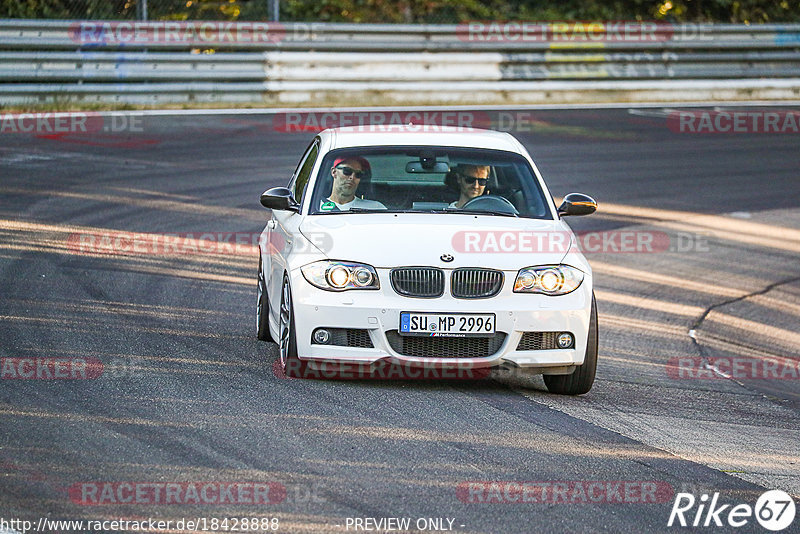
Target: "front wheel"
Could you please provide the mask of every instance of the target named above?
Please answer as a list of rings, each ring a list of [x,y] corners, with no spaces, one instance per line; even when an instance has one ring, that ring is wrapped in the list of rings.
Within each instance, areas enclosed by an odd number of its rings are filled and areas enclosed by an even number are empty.
[[[594,294],[592,292],[592,299],[589,331],[584,363],[576,368],[571,375],[544,375],[543,379],[549,392],[557,394],[576,395],[587,393],[592,387],[595,378],[598,356],[598,338],[597,309]]]
[[[286,377],[295,378],[303,378],[306,373],[307,364],[298,357],[291,290],[288,277],[285,274],[283,283],[280,310],[280,332],[279,347],[281,366]]]

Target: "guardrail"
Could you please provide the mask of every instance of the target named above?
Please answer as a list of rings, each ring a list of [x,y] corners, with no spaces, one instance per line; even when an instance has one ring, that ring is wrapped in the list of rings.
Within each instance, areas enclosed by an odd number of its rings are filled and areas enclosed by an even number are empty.
[[[273,23],[52,21],[0,20],[0,105],[63,100],[135,103],[187,102],[311,103],[315,104],[474,103],[607,100],[756,99],[800,99],[800,25],[675,25],[648,23],[613,29],[612,23],[590,29],[562,24],[521,26],[510,23],[476,23],[460,25],[280,24]]]

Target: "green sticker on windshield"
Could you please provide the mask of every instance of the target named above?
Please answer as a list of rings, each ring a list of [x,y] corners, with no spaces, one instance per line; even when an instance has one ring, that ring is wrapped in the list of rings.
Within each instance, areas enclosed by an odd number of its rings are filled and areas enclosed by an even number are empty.
[[[322,212],[323,211],[329,211],[334,209],[336,205],[335,203],[331,201],[326,201],[328,202],[323,203],[321,207]]]

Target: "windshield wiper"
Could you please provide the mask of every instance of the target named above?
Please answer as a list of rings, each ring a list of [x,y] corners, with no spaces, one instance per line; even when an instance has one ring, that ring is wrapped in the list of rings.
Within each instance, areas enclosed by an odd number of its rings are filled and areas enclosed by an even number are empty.
[[[368,212],[386,212],[387,210],[383,208],[374,208],[356,207],[352,207],[347,210],[342,210],[342,212],[361,212],[359,213]]]
[[[352,207],[346,210],[335,209],[328,211],[324,211],[320,210],[315,213],[318,214],[323,214],[327,215],[334,214],[361,213],[374,213],[381,212],[385,213],[389,212],[389,210],[377,208]]]
[[[466,210],[458,208],[447,208],[443,213],[470,214],[479,214],[494,215],[511,217],[518,218],[518,215],[512,213],[499,211],[489,210],[480,210],[474,209]]]

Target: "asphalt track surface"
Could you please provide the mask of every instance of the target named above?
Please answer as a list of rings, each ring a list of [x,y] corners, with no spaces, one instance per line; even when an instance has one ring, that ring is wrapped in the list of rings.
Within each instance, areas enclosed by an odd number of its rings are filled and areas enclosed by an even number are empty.
[[[0,143],[0,353],[3,358],[95,358],[103,362],[103,374],[92,380],[0,380],[0,507],[4,518],[58,519],[278,517],[281,532],[348,532],[346,518],[451,518],[454,532],[660,532],[689,530],[666,526],[675,492],[720,493],[720,503],[753,503],[766,489],[781,489],[800,497],[800,379],[675,377],[669,374],[670,359],[734,357],[776,360],[796,367],[800,351],[800,134],[683,134],[670,131],[661,109],[532,111],[537,123],[527,131],[514,132],[534,156],[554,196],[577,190],[595,196],[601,207],[596,215],[570,221],[576,230],[665,232],[674,251],[592,254],[600,319],[600,362],[594,390],[582,397],[549,395],[541,380],[502,375],[479,381],[289,380],[275,373],[276,345],[256,341],[254,330],[256,252],[228,254],[90,253],[75,246],[75,234],[109,231],[161,233],[260,232],[268,218],[257,198],[269,186],[284,185],[312,134],[275,132],[270,115],[143,117],[140,132],[64,135],[4,134]],[[273,504],[81,504],[74,491],[84,483],[199,482],[276,482],[286,488],[286,497]],[[458,491],[460,484],[477,481],[534,482],[651,481],[670,492],[655,503],[619,502],[611,491],[605,502],[475,503]],[[751,518],[747,526],[698,529],[705,531],[767,532]],[[800,532],[800,518],[784,532]]]

